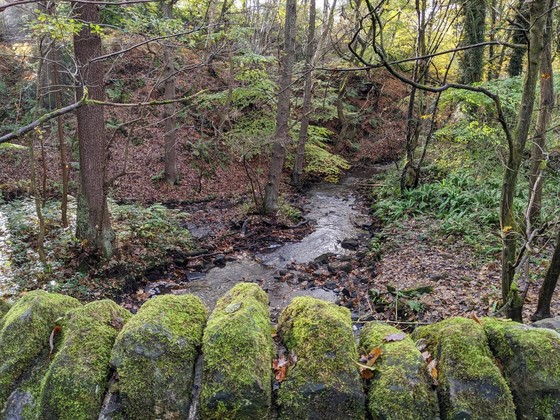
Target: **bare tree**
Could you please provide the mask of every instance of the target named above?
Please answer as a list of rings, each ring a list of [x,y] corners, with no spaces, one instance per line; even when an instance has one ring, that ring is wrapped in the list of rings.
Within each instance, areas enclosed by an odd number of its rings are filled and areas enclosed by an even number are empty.
[[[269,164],[268,182],[265,188],[264,211],[268,214],[274,213],[277,209],[278,205],[279,188],[286,152],[286,147],[290,141],[289,132],[290,104],[292,76],[293,70],[295,51],[295,32],[297,8],[296,9],[297,0],[286,0],[286,12],[285,25],[284,48],[281,61],[281,71],[279,85],[278,106],[276,120],[276,127],[272,149],[272,155]]]

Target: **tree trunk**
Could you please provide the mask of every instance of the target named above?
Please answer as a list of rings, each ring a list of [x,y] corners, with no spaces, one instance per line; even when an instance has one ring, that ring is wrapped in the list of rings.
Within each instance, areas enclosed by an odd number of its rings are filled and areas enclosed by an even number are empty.
[[[305,147],[308,137],[308,128],[310,119],[309,115],[311,110],[312,100],[313,72],[316,43],[315,37],[316,5],[315,0],[309,0],[309,25],[306,49],[305,55],[306,55],[304,90],[301,125],[299,133],[298,142],[292,177],[293,185],[300,185],[304,165]]]
[[[80,179],[80,190],[78,199],[76,236],[108,258],[113,254],[114,236],[111,226],[105,187],[107,157],[103,106],[84,105],[76,110],[79,147]],[[86,23],[78,34],[74,35],[74,50],[78,71],[79,85],[76,90],[77,97],[81,98],[87,88],[87,98],[103,101],[105,96],[104,81],[104,73],[102,61],[89,62],[94,58],[100,56],[102,52],[100,36],[90,30],[89,24],[98,24],[100,20],[98,5],[73,3],[75,20]]]
[[[176,105],[173,103],[164,104],[164,162],[164,173],[165,181],[170,185],[177,185],[179,181],[179,176],[177,166],[177,157],[176,120],[175,115]],[[164,81],[164,100],[170,100],[175,99],[176,94],[173,46],[167,43],[164,48],[164,63],[165,67],[163,75]],[[173,2],[168,0],[161,3],[162,14],[164,19],[172,19],[173,15]]]
[[[464,6],[465,15],[464,30],[464,36],[463,45],[467,46],[484,42],[485,30],[486,5],[485,0],[467,0]],[[463,57],[463,62],[461,79],[461,83],[468,84],[482,81],[483,58],[484,47],[478,47],[465,50]]]
[[[513,43],[518,44],[527,44],[527,33],[529,29],[527,23],[529,19],[529,8],[532,6],[528,6],[526,0],[519,0],[517,12],[514,21],[514,26],[512,38]],[[523,60],[525,53],[525,48],[514,48],[510,58],[508,69],[508,73],[510,77],[518,76],[521,74],[523,67]]]
[[[552,60],[552,24],[553,18],[552,11],[554,7],[555,0],[551,0],[549,7],[549,12],[547,16],[547,24],[544,33],[544,47],[541,58],[540,69],[540,107],[531,150],[531,169],[529,181],[530,185],[529,194],[530,199],[527,213],[530,225],[532,226],[536,223],[540,216],[541,211],[542,193],[543,188],[542,173],[545,157],[547,132],[550,124],[554,105],[554,94]]]
[[[519,234],[514,211],[513,201],[516,191],[518,174],[531,123],[535,99],[536,84],[539,73],[539,63],[543,45],[543,31],[546,19],[545,11],[548,4],[548,0],[535,0],[529,4],[530,14],[530,26],[528,56],[528,69],[524,84],[517,126],[509,150],[508,161],[506,165],[501,195],[500,218],[503,244],[502,249],[502,299],[507,308],[507,316],[517,321],[522,321],[522,309],[523,303],[515,277],[515,263],[517,255],[517,239]]]
[[[559,231],[556,244],[553,255],[542,285],[539,290],[539,295],[536,312],[534,314],[531,319],[534,321],[537,320],[551,317],[551,302],[560,274],[560,231]]]
[[[286,0],[285,38],[283,55],[281,61],[281,72],[279,84],[280,91],[278,97],[278,105],[276,121],[276,127],[272,150],[272,154],[269,165],[268,181],[265,189],[264,212],[268,214],[274,213],[278,207],[278,200],[280,180],[286,153],[286,147],[289,142],[289,125],[291,88],[294,59],[296,12],[296,0]]]

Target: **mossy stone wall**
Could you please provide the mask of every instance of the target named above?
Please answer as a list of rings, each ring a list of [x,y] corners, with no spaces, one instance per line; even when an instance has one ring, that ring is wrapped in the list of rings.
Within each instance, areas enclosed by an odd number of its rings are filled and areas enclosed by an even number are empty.
[[[517,412],[518,419],[560,419],[560,334],[552,330],[540,328],[534,328],[513,322],[489,318],[485,318],[483,323],[491,349],[503,368],[504,375],[512,392]]]
[[[272,379],[271,368],[272,360],[276,352],[272,340],[267,295],[257,284],[239,283],[219,300],[209,320],[204,333],[203,344],[204,365],[201,398],[202,417],[206,419],[260,419],[269,417],[271,406],[271,383]]]
[[[247,419],[364,419],[368,410],[370,418],[387,420],[416,419],[560,419],[560,334],[550,329],[537,329],[507,321],[484,319],[480,322],[471,319],[455,318],[418,329],[411,337],[383,323],[366,323],[361,332],[354,330],[347,309],[312,298],[296,298],[281,314],[277,331],[290,358],[286,378],[273,386],[271,362],[277,350],[272,341],[266,293],[254,284],[242,283],[233,288],[220,300],[206,326],[207,310],[199,299],[193,296],[161,296],[150,299],[134,316],[109,300],[82,305],[73,298],[37,291],[26,294],[0,317],[0,419],[20,420],[55,419]],[[371,365],[374,375],[368,380],[359,377],[359,355],[365,355],[375,350],[379,356]],[[427,373],[427,359],[438,361],[430,378]],[[360,345],[357,350],[355,335],[359,334]]]
[[[433,386],[433,380],[428,374],[426,367],[426,361],[410,337],[406,336],[401,339],[404,334],[398,329],[383,323],[373,322],[366,325],[360,335],[360,347],[361,353],[367,355],[373,352],[380,355],[373,365],[375,370],[369,386],[368,398],[368,410],[373,419],[427,420],[436,418],[438,411],[437,400]]]
[[[515,410],[511,393],[507,384],[493,358],[482,325],[470,319],[456,317],[430,326],[418,328],[413,336],[416,339],[425,339],[430,352],[438,361],[439,378],[438,394],[442,418],[451,420],[462,419],[516,419]]]
[[[278,326],[278,332],[289,352],[294,352],[298,361],[288,369],[287,377],[278,391],[278,401],[281,419],[365,419],[365,398],[356,362],[358,357],[349,310],[321,300],[308,297],[298,297],[281,313]]]
[[[132,319],[124,326],[115,343],[111,357],[111,363],[116,369],[119,378],[118,387],[123,411],[129,419],[180,419],[188,417],[194,376],[194,368],[202,341],[202,337],[207,317],[207,310],[199,298],[191,295],[178,296],[166,295],[156,297],[146,302]]]
[[[42,384],[39,417],[43,419],[77,420],[82,419],[97,419],[110,376],[109,361],[114,342],[119,332],[132,315],[109,299],[90,303],[68,312],[61,324],[63,337],[61,347],[52,361]]]

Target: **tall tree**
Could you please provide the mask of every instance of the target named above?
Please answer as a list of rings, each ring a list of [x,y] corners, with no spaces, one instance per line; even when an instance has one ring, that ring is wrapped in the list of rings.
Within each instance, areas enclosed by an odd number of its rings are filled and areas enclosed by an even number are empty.
[[[78,197],[76,236],[107,257],[112,256],[114,249],[114,233],[111,227],[111,222],[107,204],[107,193],[105,184],[107,163],[105,123],[103,106],[95,105],[84,105],[76,110],[79,151],[80,177],[80,189]],[[74,35],[74,52],[78,70],[78,78],[79,84],[76,90],[77,98],[81,99],[85,95],[89,99],[103,101],[105,97],[103,61],[94,59],[102,55],[102,46],[99,31],[100,13],[97,5],[86,3],[74,3],[74,16],[76,20],[83,23],[80,31]]]
[[[529,20],[529,8],[527,0],[519,0],[516,10],[516,14],[513,23],[512,39],[514,44],[527,44],[528,40]],[[520,47],[513,49],[513,53],[510,58],[508,69],[509,77],[520,76],[523,68],[523,60],[525,53],[525,48]]]
[[[508,154],[502,186],[500,210],[500,225],[502,232],[502,299],[507,308],[508,317],[518,321],[522,321],[522,314],[523,300],[515,278],[519,229],[514,207],[514,199],[517,189],[517,181],[532,120],[541,53],[543,49],[543,33],[545,25],[548,0],[535,0],[529,3],[530,28],[528,35],[528,67],[524,83],[518,120],[514,133],[508,140]]]
[[[165,149],[164,158],[165,162],[164,167],[164,175],[166,182],[170,185],[177,185],[179,180],[179,175],[177,167],[177,149],[176,122],[175,113],[176,107],[175,103],[168,103],[164,105],[164,128],[165,132],[164,137]],[[165,67],[163,75],[164,81],[164,96],[165,100],[170,100],[175,99],[176,92],[174,58],[174,48],[170,41],[164,45],[164,65]],[[162,15],[164,19],[169,20],[173,18],[173,10],[174,0],[163,0],[161,4]]]
[[[465,19],[464,17],[463,43],[465,46],[474,45],[484,42],[485,34],[486,0],[468,0],[464,3],[464,7]],[[472,48],[465,50],[462,61],[462,66],[461,83],[470,84],[481,81],[483,73],[483,57],[484,49],[481,45],[480,47]]]
[[[305,152],[305,146],[308,136],[308,130],[310,119],[310,115],[312,100],[313,76],[314,59],[316,47],[315,31],[316,9],[316,5],[315,0],[309,0],[309,21],[307,41],[305,52],[305,59],[306,61],[304,69],[304,93],[302,109],[302,116],[293,171],[292,180],[295,185],[299,185],[301,180],[301,176],[303,172]]]
[[[289,128],[291,88],[295,51],[295,36],[297,8],[296,9],[297,0],[286,0],[286,8],[284,46],[282,54],[279,87],[280,91],[278,97],[278,101],[275,132],[273,141],[272,154],[269,164],[268,182],[265,188],[264,207],[265,213],[270,214],[275,212],[278,207],[278,200],[280,181],[286,153],[286,147],[290,141]]]

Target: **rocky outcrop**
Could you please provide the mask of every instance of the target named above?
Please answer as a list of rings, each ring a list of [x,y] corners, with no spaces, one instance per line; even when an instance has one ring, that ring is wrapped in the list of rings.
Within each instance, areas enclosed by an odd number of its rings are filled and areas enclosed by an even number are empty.
[[[37,291],[28,293],[12,306],[0,304],[0,419],[264,419],[271,418],[316,419],[458,419],[538,419],[551,420],[560,418],[560,334],[552,329],[532,327],[501,320],[453,318],[436,324],[419,328],[410,336],[383,323],[367,323],[360,332],[352,323],[347,309],[313,298],[297,298],[281,313],[277,333],[284,356],[277,360],[268,313],[268,296],[256,284],[240,283],[222,297],[207,322],[207,310],[199,299],[191,295],[155,297],[144,304],[137,314],[132,315],[111,301],[100,301],[82,305],[73,298]],[[355,336],[360,335],[357,348]]]

